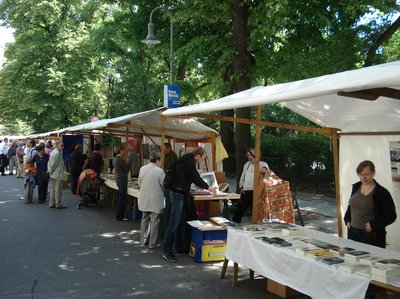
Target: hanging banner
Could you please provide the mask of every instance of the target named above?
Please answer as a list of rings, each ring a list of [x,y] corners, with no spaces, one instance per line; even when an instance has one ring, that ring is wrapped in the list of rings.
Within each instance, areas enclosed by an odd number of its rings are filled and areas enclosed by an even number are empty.
[[[164,85],[164,107],[171,108],[175,108],[180,107],[180,86],[176,85]]]

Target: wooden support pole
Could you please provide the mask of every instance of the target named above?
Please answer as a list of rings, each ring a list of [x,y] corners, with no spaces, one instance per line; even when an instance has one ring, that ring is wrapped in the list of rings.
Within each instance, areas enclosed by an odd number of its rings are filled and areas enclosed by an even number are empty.
[[[255,145],[255,150],[254,173],[254,179],[253,198],[252,219],[252,223],[255,223],[257,219],[258,206],[259,198],[259,168],[260,162],[259,164],[260,158],[261,138],[262,120],[262,116],[263,106],[257,106],[256,130]]]
[[[125,161],[127,160],[128,150],[128,145],[129,133],[129,129],[130,121],[128,121],[127,123],[126,121],[125,137],[125,144],[124,157]]]
[[[161,131],[161,158],[162,156],[161,163],[161,168],[164,169],[164,165],[165,161],[164,162],[165,152],[165,147],[164,145],[166,137],[165,131],[166,125],[166,116],[165,116],[161,114],[161,122],[162,126]]]
[[[332,134],[333,152],[334,166],[335,182],[335,186],[336,204],[337,210],[338,232],[338,236],[341,237],[343,236],[342,217],[342,210],[340,196],[340,191],[339,170],[339,148],[338,135],[336,130],[332,129]]]

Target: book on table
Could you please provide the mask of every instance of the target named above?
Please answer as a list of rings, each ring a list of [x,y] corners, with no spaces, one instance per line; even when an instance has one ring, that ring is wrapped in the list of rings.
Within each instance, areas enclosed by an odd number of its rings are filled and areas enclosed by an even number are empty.
[[[344,263],[338,264],[338,268],[341,270],[348,272],[356,272],[362,269],[370,268],[368,265],[360,263],[355,262],[345,261]]]
[[[303,236],[304,234],[304,229],[302,227],[295,226],[291,227],[283,228],[281,232],[282,236]]]
[[[396,259],[382,259],[384,258],[380,259],[380,260],[375,262],[375,264],[380,265],[400,265],[400,260]]]
[[[296,228],[298,227],[292,224],[284,223],[272,223],[270,224],[266,224],[266,227],[270,230],[276,232],[280,232],[284,229]]]
[[[355,271],[355,273],[366,277],[370,277],[371,275],[371,268],[367,267],[369,268],[363,268]]]
[[[308,245],[305,246],[297,248],[296,249],[295,251],[304,255],[306,255],[307,252],[318,250],[318,248],[314,246]]]
[[[188,224],[197,229],[201,231],[221,230],[223,230],[225,229],[221,226],[217,225],[214,223],[210,221],[204,220],[203,221],[199,220],[193,220],[191,221],[187,221]]]
[[[370,253],[365,251],[357,250],[352,250],[354,251],[349,251],[344,254],[344,257],[350,259],[357,260],[364,257],[370,256]]]
[[[386,264],[375,264],[371,269],[371,273],[372,275],[387,276],[400,275],[400,266],[398,265]]]
[[[382,276],[374,274],[371,273],[370,279],[373,280],[387,284],[389,284],[394,285],[399,287],[400,285],[400,275],[384,276]]]
[[[327,249],[318,249],[314,250],[306,251],[305,256],[313,259],[318,260],[334,256],[335,254],[335,252],[331,250]]]
[[[365,256],[367,257],[362,257],[357,260],[361,263],[363,263],[369,265],[373,265],[377,262],[383,259],[381,258],[383,257],[375,256]]]
[[[356,250],[354,248],[346,247],[339,247],[337,248],[332,248],[332,250],[337,251],[340,255],[344,256],[343,255],[347,252]]]
[[[333,257],[323,258],[321,261],[326,264],[330,265],[339,264],[344,262],[344,259],[341,258],[336,256],[331,256]]]
[[[277,237],[270,237],[261,236],[263,237],[258,237],[256,238],[266,243],[277,246],[282,247],[289,247],[293,244],[281,238]]]
[[[216,224],[221,226],[225,228],[231,227],[232,228],[238,227],[242,226],[238,223],[231,220],[225,218],[221,216],[213,216],[208,219]]]

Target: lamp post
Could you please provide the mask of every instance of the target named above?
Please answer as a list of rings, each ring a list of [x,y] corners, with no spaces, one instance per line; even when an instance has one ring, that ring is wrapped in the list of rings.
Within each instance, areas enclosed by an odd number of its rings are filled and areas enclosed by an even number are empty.
[[[173,23],[172,14],[170,10],[164,7],[160,6],[155,8],[151,11],[150,17],[148,25],[148,33],[147,37],[143,40],[140,41],[145,44],[149,47],[152,47],[157,44],[161,43],[161,41],[156,38],[154,34],[154,25],[152,21],[153,15],[157,10],[163,10],[167,13],[170,18],[170,73],[169,84],[173,86]]]

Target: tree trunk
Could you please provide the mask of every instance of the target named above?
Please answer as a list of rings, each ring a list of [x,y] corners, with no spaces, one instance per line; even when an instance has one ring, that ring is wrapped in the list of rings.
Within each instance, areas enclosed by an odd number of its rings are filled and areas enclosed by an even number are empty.
[[[249,10],[248,5],[240,0],[230,0],[230,13],[232,18],[233,32],[232,46],[235,51],[232,62],[234,77],[232,86],[233,88],[233,92],[239,92],[250,88],[250,83],[249,70],[252,63],[252,56],[247,52],[248,44],[248,28]],[[235,140],[236,144],[236,168],[237,181],[238,183],[243,166],[246,161],[246,151],[248,147],[251,147],[251,136],[250,125],[237,123]],[[235,109],[236,117],[250,118],[251,112],[251,108],[242,108],[238,109]]]

